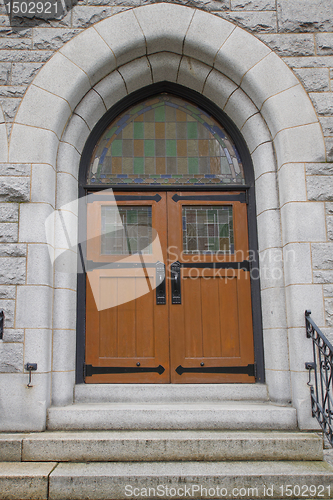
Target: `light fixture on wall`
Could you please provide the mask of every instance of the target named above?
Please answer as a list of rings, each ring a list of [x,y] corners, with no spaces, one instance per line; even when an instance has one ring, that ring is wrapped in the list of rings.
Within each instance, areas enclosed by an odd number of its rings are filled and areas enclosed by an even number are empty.
[[[33,387],[31,383],[32,379],[31,371],[32,372],[37,370],[37,363],[26,363],[25,368],[28,372],[29,370],[29,380],[27,386],[28,388]]]

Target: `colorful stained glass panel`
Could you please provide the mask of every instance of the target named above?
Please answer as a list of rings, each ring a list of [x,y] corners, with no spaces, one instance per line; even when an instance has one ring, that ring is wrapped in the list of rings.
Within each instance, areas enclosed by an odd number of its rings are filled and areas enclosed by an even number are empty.
[[[200,108],[179,97],[164,93],[148,99],[123,113],[110,124],[96,145],[91,162],[87,180],[89,184],[142,184],[163,185],[174,184],[183,185],[190,184],[194,185],[227,184],[233,183],[244,184],[243,168],[239,154],[232,140],[217,121]]]
[[[196,253],[234,253],[233,217],[232,206],[199,206],[183,206],[182,212],[183,224],[183,252],[192,254]]]
[[[126,207],[105,205],[101,207],[101,255],[126,255],[135,254],[139,252],[143,254],[152,254],[152,210],[150,206],[134,207]]]

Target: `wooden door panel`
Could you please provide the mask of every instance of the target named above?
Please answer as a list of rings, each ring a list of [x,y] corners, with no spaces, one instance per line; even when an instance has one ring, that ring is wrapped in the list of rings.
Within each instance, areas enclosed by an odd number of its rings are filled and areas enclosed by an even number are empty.
[[[134,300],[136,285],[136,279],[128,277],[124,279],[118,278],[119,289],[118,295],[119,299],[118,314],[117,337],[118,343],[118,358],[136,358],[136,326],[137,328],[136,319],[136,300]]]
[[[226,358],[230,357],[233,358],[240,357],[239,307],[238,305],[239,299],[239,289],[237,277],[219,279],[219,301],[220,319],[221,341],[221,357]],[[240,307],[243,308],[245,304],[241,304]]]
[[[99,313],[99,329],[98,333],[99,339],[99,352],[101,357],[109,358],[118,356],[118,340],[117,336],[118,324],[118,309],[114,307],[103,308]],[[100,279],[101,296],[113,297],[116,305],[117,289],[117,279]],[[103,306],[107,306],[109,304],[103,304]],[[107,335],[103,333],[107,331]]]
[[[140,358],[154,358],[155,346],[154,323],[154,308],[155,294],[153,292],[140,296],[136,301],[136,356]]]
[[[119,306],[106,309],[99,312],[99,354],[101,358],[111,358],[154,357],[154,293],[146,293],[146,281],[145,277],[137,278],[105,277],[100,279],[101,289],[101,294],[112,293],[115,297]],[[134,293],[129,295],[126,291],[131,289]],[[133,296],[139,297],[133,300]]]
[[[249,272],[237,267],[236,263],[248,259],[246,204],[232,199],[221,202],[214,197],[215,193],[179,193],[175,198],[174,193],[168,193],[168,221],[177,221],[169,235],[169,246],[172,250],[168,265],[177,260],[181,263],[181,304],[170,304],[171,381],[175,383],[209,383],[254,382],[256,378],[250,374],[254,368],[249,368],[249,373],[213,373],[214,369],[227,368],[243,371],[249,366],[254,366],[254,357],[250,279]],[[228,211],[233,217],[234,246],[230,251],[220,252],[184,251],[184,226],[187,222],[183,215],[189,213],[191,205],[200,210],[207,206],[207,210],[218,206],[229,207]],[[207,243],[211,229],[207,228]],[[201,238],[199,231],[196,237]],[[224,238],[219,240],[223,245]],[[227,268],[234,265],[235,269]],[[186,207],[185,213],[182,206]]]
[[[187,297],[184,301],[184,322],[185,344],[185,355],[187,358],[203,356],[202,329],[202,318],[201,295],[201,280],[192,280],[184,279],[183,282],[184,297]]]
[[[217,362],[222,361],[227,365],[237,362],[253,363],[253,353],[247,349],[252,345],[251,340],[247,341],[248,333],[252,323],[251,304],[249,297],[249,281],[244,271],[239,271],[239,276],[200,278],[192,280],[188,277],[183,278],[182,300],[184,312],[183,317],[183,328],[185,335],[184,351],[186,355],[177,357],[177,364],[185,360],[189,366],[198,366],[198,361],[207,363],[212,366]],[[172,345],[173,350],[181,352],[182,346],[181,336],[175,335]]]
[[[216,357],[221,357],[221,341],[220,322],[219,299],[219,293],[218,280],[212,277],[207,279],[199,278],[201,285],[201,297],[202,319],[202,332],[203,354],[203,358]]]
[[[143,201],[132,196],[130,202],[122,201],[117,205],[130,207],[152,206],[152,226],[157,231],[161,245],[161,252],[154,238],[151,252],[144,255],[136,253],[128,255],[102,254],[101,219],[101,208],[115,203],[104,200],[102,196],[88,207],[88,261],[96,268],[87,272],[86,342],[86,363],[94,373],[86,377],[85,381],[89,383],[103,382],[112,383],[165,383],[170,381],[168,309],[166,305],[156,305],[156,262],[160,259],[164,259],[163,254],[166,250],[166,195],[156,197],[158,201]],[[164,369],[163,373],[143,370],[152,370],[161,365]],[[118,248],[110,238],[111,249]],[[113,373],[102,373],[104,367]],[[114,373],[117,370],[123,373]],[[119,239],[118,232],[115,237]]]

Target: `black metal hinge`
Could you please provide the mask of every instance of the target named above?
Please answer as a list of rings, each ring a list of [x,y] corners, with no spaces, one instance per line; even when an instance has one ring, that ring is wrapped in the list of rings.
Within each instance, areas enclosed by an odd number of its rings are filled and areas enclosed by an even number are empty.
[[[242,192],[238,194],[232,194],[210,195],[200,195],[200,193],[193,195],[182,195],[174,194],[171,199],[176,202],[180,200],[191,201],[238,201],[242,203],[248,203],[247,196],[246,192]]]
[[[246,366],[237,366],[215,367],[203,367],[205,366],[185,368],[180,365],[175,370],[179,376],[185,373],[205,373],[228,374],[245,374],[249,376],[256,376],[256,364],[249,364]]]
[[[251,271],[251,261],[245,260],[241,262],[207,262],[199,263],[201,262],[180,263],[181,268],[202,268],[225,269],[230,269],[247,271]]]
[[[154,201],[158,202],[163,198],[159,194],[151,195],[134,195],[130,194],[128,195],[108,194],[104,194],[100,193],[88,194],[87,201],[88,203],[92,203],[96,201]]]
[[[84,377],[89,377],[93,375],[110,374],[136,373],[157,373],[161,375],[166,370],[161,364],[157,367],[143,367],[139,366],[133,367],[106,367],[102,366],[102,367],[93,366],[89,364],[84,364]],[[137,364],[140,365],[140,363]]]
[[[117,262],[102,262],[104,261],[99,262],[88,260],[86,262],[86,267],[87,271],[92,271],[92,270],[101,268],[102,269],[142,269],[143,265],[141,262],[136,263],[134,262],[124,262],[121,260]],[[144,263],[145,268],[155,268],[158,263]]]

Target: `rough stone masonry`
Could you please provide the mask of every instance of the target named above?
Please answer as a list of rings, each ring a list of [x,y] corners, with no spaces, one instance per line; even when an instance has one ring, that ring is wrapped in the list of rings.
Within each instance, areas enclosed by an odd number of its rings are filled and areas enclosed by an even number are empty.
[[[252,33],[278,54],[293,71],[304,87],[311,99],[321,124],[327,150],[327,162],[306,165],[307,185],[307,200],[325,202],[327,241],[311,244],[314,283],[322,284],[325,303],[327,333],[332,332],[333,320],[333,115],[333,19],[331,2],[326,0],[209,0],[171,1],[177,3],[201,9],[226,19]],[[42,66],[65,43],[83,30],[102,19],[131,8],[153,2],[149,0],[79,0],[68,9],[68,13],[59,21],[28,21],[23,25],[11,26],[3,0],[0,2],[0,123],[5,123],[9,140],[11,132],[11,125],[21,101],[29,85]],[[47,188],[37,185],[31,185],[31,164],[0,164],[0,308],[5,310],[6,318],[4,338],[0,345],[0,372],[23,372],[23,349],[24,331],[15,328],[14,318],[17,287],[27,282],[27,273],[38,273],[38,267],[28,270],[26,264],[27,244],[19,242],[20,204],[28,202],[32,199],[34,191]]]

